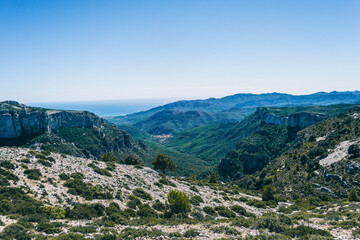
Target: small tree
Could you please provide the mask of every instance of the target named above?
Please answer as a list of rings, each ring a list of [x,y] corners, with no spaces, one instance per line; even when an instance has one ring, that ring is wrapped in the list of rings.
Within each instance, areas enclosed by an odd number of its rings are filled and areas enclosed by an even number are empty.
[[[143,164],[142,160],[138,157],[134,155],[127,155],[125,159],[124,158],[125,164],[130,165],[143,165]]]
[[[158,154],[157,158],[152,162],[153,165],[155,170],[161,170],[165,175],[166,171],[166,170],[175,171],[176,167],[176,165],[169,157],[164,154]]]
[[[275,188],[271,185],[268,185],[264,186],[262,194],[262,200],[265,201],[275,200]]]
[[[348,201],[359,201],[359,198],[357,192],[355,188],[352,188],[349,193],[348,197]]]
[[[209,178],[209,183],[217,183],[217,177],[215,173],[213,172],[212,172]]]
[[[109,162],[119,162],[119,159],[110,153],[109,152],[104,154],[103,154],[100,160],[100,161]]]
[[[173,190],[168,193],[168,200],[170,209],[172,213],[179,214],[179,213],[184,214],[190,212],[191,208],[191,204],[189,199],[185,193],[178,191]]]

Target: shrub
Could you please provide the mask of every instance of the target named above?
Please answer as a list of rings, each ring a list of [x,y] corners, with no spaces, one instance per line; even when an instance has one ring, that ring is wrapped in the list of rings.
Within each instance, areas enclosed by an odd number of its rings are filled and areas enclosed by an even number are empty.
[[[51,167],[52,165],[50,162],[45,159],[39,159],[38,161],[37,159],[37,163],[39,163],[47,167]]]
[[[84,179],[84,175],[81,173],[79,172],[75,172],[71,174],[70,177],[76,179]]]
[[[173,190],[168,193],[168,200],[171,212],[174,213],[184,213],[184,214],[188,213],[191,209],[191,204],[189,199],[186,195],[185,193],[179,191]]]
[[[218,214],[223,217],[229,218],[233,218],[236,217],[236,214],[230,210],[226,208],[222,209],[217,210]]]
[[[355,144],[351,144],[353,145],[350,145],[348,149],[348,153],[352,158],[360,156],[360,149],[359,145]]]
[[[196,229],[190,229],[186,231],[183,235],[185,238],[194,238],[200,235],[200,232]]]
[[[262,200],[264,201],[268,201],[275,200],[275,195],[274,197],[275,189],[272,185],[267,185],[265,186],[264,186],[262,194]]]
[[[161,178],[160,180],[159,178],[159,183],[165,185],[167,185],[175,187],[177,186],[172,182],[166,178]]]
[[[84,204],[76,203],[72,209],[68,208],[66,210],[66,217],[72,219],[78,220],[83,219],[89,219],[89,220],[95,217],[99,217],[103,216],[105,211],[105,207],[101,204],[100,203],[90,204]]]
[[[209,183],[217,183],[217,178],[215,173],[213,172],[212,172],[209,178]]]
[[[0,160],[0,167],[2,167],[8,169],[13,169],[11,170],[15,169],[15,165],[10,162],[11,161],[6,160],[2,160],[1,162]]]
[[[195,186],[191,186],[190,189],[191,190],[195,192],[199,193],[199,191]]]
[[[141,188],[137,188],[132,191],[134,195],[145,200],[152,200],[152,198],[150,194],[146,192],[142,189]]]
[[[64,186],[69,188],[68,192],[74,195],[78,195],[83,197],[87,200],[98,199],[112,199],[113,197],[111,192],[103,189],[101,186],[97,185],[91,185],[93,184],[83,182],[81,179],[68,179],[64,184]]]
[[[156,210],[160,211],[164,211],[166,207],[165,204],[164,204],[158,200],[157,200],[153,203],[152,207]]]
[[[24,163],[30,163],[30,159],[29,158],[26,158],[19,160]]]
[[[6,226],[0,234],[0,238],[6,240],[11,240],[15,239],[24,240],[31,240],[31,236],[28,234],[26,229],[22,225],[18,224],[13,224]]]
[[[348,197],[348,201],[355,201],[355,202],[360,200],[358,196],[357,192],[355,188],[352,188],[349,193]]]
[[[301,225],[295,228],[289,229],[283,232],[283,234],[287,235],[293,238],[298,237],[300,237],[312,235],[318,235],[322,236],[331,237],[331,234],[328,232],[324,230],[312,228],[307,226]]]
[[[191,204],[196,206],[201,205],[199,204],[204,202],[204,201],[199,195],[195,195],[191,197],[190,200],[190,202],[193,203]]]
[[[141,217],[157,217],[157,214],[154,209],[152,209],[148,204],[144,204],[139,206],[139,210],[137,211],[137,215]]]
[[[137,156],[133,155],[127,155],[124,160],[125,162],[125,164],[130,165],[143,165],[143,163],[141,159]]]
[[[105,153],[105,155],[104,153],[100,159],[100,161],[109,162],[119,162],[119,159],[110,153]]]
[[[166,170],[175,171],[176,167],[175,163],[167,156],[164,154],[158,154],[157,158],[152,162],[153,165],[155,170],[161,170],[164,175],[166,172]]]
[[[62,172],[59,176],[60,179],[63,180],[67,180],[71,178],[67,175],[68,174],[63,173]]]
[[[40,180],[40,178],[42,175],[39,169],[28,169],[24,171],[24,175],[25,173],[29,179],[38,180]]]
[[[127,202],[127,207],[131,208],[132,209],[136,209],[137,206],[141,205],[141,202],[139,198],[133,195],[130,195],[129,198],[130,201]]]
[[[242,207],[238,205],[234,205],[230,207],[231,210],[241,215],[246,215],[247,212],[246,212],[245,208]]]
[[[95,172],[101,175],[108,176],[108,177],[112,177],[112,174],[106,169],[102,169],[95,165],[96,164],[91,163],[87,165],[90,167],[95,171],[93,172]]]
[[[217,214],[215,210],[214,208],[213,210],[213,208],[209,206],[205,206],[204,208],[203,206],[203,211],[208,214],[212,216],[217,216]]]

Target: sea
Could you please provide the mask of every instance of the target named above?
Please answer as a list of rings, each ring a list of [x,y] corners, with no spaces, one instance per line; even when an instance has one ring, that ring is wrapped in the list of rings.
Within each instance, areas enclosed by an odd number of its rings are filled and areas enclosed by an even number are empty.
[[[120,100],[112,100],[90,101],[85,101],[63,102],[46,102],[24,103],[27,105],[36,107],[40,107],[49,109],[70,110],[89,111],[94,113],[97,115],[105,117],[110,116],[122,116],[133,113],[143,111],[172,102],[179,100],[180,99],[168,98],[161,98],[157,99],[142,99]]]

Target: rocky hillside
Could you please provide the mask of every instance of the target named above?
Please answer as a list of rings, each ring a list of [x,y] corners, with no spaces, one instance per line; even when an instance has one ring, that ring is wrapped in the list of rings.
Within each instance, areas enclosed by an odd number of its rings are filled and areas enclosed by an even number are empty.
[[[30,107],[14,101],[6,101],[0,103],[0,146],[23,146],[78,156],[96,159],[100,158],[105,152],[112,152],[120,157],[130,153],[143,156],[149,155],[149,151],[145,146],[138,143],[128,134],[114,126],[105,123],[103,119],[90,112],[84,111],[74,111],[54,110]]]
[[[221,161],[219,167],[219,174],[225,178],[231,179],[238,178],[245,174],[253,173],[262,169],[270,162],[278,157],[283,153],[295,147],[301,137],[298,136],[298,132],[303,129],[313,125],[331,117],[343,114],[349,111],[359,110],[359,105],[332,105],[328,106],[296,107],[287,107],[277,108],[271,107],[263,108],[259,108],[255,114],[260,120],[259,127],[254,129],[254,131],[245,138],[240,139],[233,150],[229,151],[225,157]]]
[[[319,239],[352,239],[360,234],[356,229],[359,224],[357,219],[360,215],[359,204],[346,202],[325,202],[321,200],[292,202],[281,199],[274,201],[262,201],[257,192],[245,194],[236,186],[219,183],[211,183],[190,178],[170,178],[146,167],[122,165],[115,161],[97,161],[44,151],[34,151],[29,149],[2,147],[0,151],[0,169],[1,173],[0,188],[0,239],[46,239],[53,240],[76,239],[225,239],[241,238],[254,239],[290,239],[294,238]],[[288,211],[293,208],[302,209],[296,213]],[[334,217],[324,218],[324,213]]]
[[[32,136],[58,129],[62,127],[77,127],[86,128],[99,127],[104,123],[103,119],[90,112],[82,111],[70,111],[50,110],[46,109],[29,107],[14,101],[7,101],[3,102],[0,102],[0,139],[14,139],[22,137]]]

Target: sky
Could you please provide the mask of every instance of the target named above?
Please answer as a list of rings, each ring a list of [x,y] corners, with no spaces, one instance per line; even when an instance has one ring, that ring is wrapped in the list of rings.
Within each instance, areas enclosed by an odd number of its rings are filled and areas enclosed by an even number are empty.
[[[277,0],[143,0],[129,1],[71,0],[22,0],[0,0],[0,100],[12,99],[22,102],[43,102],[130,99],[220,97],[237,93],[256,93],[279,92],[295,94],[306,94],[321,91],[333,91],[360,90],[360,0],[303,0],[299,1]]]

